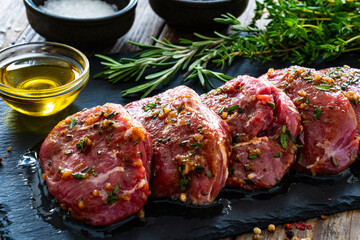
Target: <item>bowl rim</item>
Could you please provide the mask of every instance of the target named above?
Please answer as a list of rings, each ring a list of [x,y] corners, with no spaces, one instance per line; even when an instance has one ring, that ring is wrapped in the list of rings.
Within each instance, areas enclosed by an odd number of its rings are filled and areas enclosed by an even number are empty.
[[[50,46],[61,47],[76,53],[80,56],[84,63],[84,68],[77,78],[67,84],[52,88],[48,89],[34,90],[20,89],[5,85],[0,82],[0,93],[8,95],[20,97],[25,98],[35,99],[39,99],[51,97],[55,97],[76,90],[84,84],[86,84],[89,79],[90,73],[90,64],[88,59],[84,53],[77,49],[71,46],[62,43],[52,42],[44,42],[32,42],[22,43],[10,46],[0,50],[0,54],[4,52],[11,51],[12,49],[24,46],[35,45]],[[17,90],[15,91],[8,91],[10,90]]]
[[[25,4],[25,6],[30,8],[40,14],[43,15],[54,18],[55,19],[66,21],[70,21],[82,23],[85,22],[94,22],[103,21],[109,20],[128,13],[129,12],[137,6],[138,0],[129,0],[129,3],[123,8],[119,10],[112,14],[101,17],[89,18],[79,18],[67,17],[59,15],[58,15],[45,11],[35,4],[33,0],[22,0]],[[208,1],[212,1],[210,0],[205,0]],[[219,0],[214,0],[217,1]]]
[[[236,1],[240,1],[238,0],[165,0],[171,2],[175,2],[187,4],[202,5],[204,4],[209,5],[215,5],[225,3],[230,3]]]

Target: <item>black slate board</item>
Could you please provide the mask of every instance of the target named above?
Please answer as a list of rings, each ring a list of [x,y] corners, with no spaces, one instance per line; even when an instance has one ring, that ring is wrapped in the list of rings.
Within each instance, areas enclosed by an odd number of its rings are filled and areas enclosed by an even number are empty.
[[[133,86],[133,83],[112,85],[101,79],[94,79],[90,76],[90,81],[86,87],[79,95],[75,102],[61,112],[51,117],[36,118],[23,115],[9,108],[4,102],[0,100],[0,157],[7,155],[0,166],[0,239],[79,239],[91,237],[102,237],[116,239],[213,239],[239,234],[250,231],[255,226],[264,227],[271,223],[277,224],[302,220],[324,214],[328,214],[360,208],[360,161],[356,162],[350,169],[341,175],[330,177],[311,177],[304,175],[289,173],[284,179],[280,185],[268,191],[260,191],[252,193],[229,189],[224,189],[212,205],[204,207],[193,207],[185,206],[180,203],[163,200],[150,201],[145,207],[146,217],[143,221],[133,217],[114,225],[103,228],[95,228],[76,223],[70,219],[66,218],[46,194],[46,189],[42,185],[33,155],[50,130],[61,120],[79,110],[110,102],[125,104],[140,97],[121,98],[120,91]],[[239,59],[231,68],[224,70],[228,74],[234,76],[242,74],[257,76],[265,73],[269,67],[280,68],[290,66],[286,63],[274,62],[264,65],[256,64],[244,59]],[[317,62],[311,67],[322,68],[347,64],[353,67],[360,68],[360,64],[357,60],[360,56],[354,54],[344,56],[334,62]],[[103,69],[98,58],[90,58],[91,76]],[[183,83],[180,74],[173,82],[153,94],[155,94]],[[186,84],[200,94],[205,92],[198,82],[193,81]],[[130,54],[119,54],[112,57],[119,58]],[[8,146],[12,146],[12,151],[6,152]],[[214,81],[218,87],[222,83]]]

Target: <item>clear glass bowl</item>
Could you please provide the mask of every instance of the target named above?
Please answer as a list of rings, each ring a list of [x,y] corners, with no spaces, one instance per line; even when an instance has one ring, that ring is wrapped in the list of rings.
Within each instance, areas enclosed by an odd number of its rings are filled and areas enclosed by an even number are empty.
[[[59,112],[73,102],[79,93],[87,84],[89,77],[89,63],[87,57],[80,51],[72,47],[63,44],[48,42],[35,42],[16,45],[4,49],[0,51],[0,97],[11,107],[15,110],[24,114],[35,116],[47,116]],[[54,81],[51,74],[55,75],[69,80],[62,83]],[[30,71],[31,83],[21,84],[24,77],[29,75]],[[45,77],[49,71],[52,73]],[[38,84],[32,85],[33,81]]]

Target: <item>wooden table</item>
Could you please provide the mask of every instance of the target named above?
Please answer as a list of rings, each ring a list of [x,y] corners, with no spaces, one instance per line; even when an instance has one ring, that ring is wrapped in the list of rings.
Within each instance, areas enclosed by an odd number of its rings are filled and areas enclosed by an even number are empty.
[[[125,52],[137,50],[137,48],[127,42],[130,40],[146,44],[153,44],[151,36],[162,39],[166,38],[171,42],[176,42],[179,37],[191,38],[191,34],[179,32],[171,28],[160,18],[154,13],[146,0],[139,0],[135,22],[131,29],[126,35],[119,39],[115,45],[111,47],[97,51],[97,53],[110,53]],[[333,240],[338,239],[351,240],[360,239],[360,209],[327,216],[326,220],[319,218],[310,219],[305,221],[306,224],[312,225],[312,230],[300,231],[295,228],[295,236],[300,239],[308,237],[312,239]],[[39,41],[44,41],[45,39],[39,35],[32,29],[27,20],[25,12],[25,8],[21,0],[1,0],[0,9],[0,49],[19,43]],[[263,229],[262,234],[262,239],[283,239],[286,237],[284,225],[276,226],[276,230],[273,234]],[[255,1],[251,0],[245,13],[239,18],[242,23],[246,24],[251,20],[255,6]],[[252,239],[253,233],[248,233],[226,239],[234,239],[239,240]],[[86,52],[89,56],[93,54],[92,52]]]

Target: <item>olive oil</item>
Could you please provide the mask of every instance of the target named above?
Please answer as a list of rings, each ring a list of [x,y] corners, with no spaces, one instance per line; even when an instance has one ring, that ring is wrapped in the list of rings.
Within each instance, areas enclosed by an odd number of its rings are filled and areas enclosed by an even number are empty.
[[[5,66],[0,69],[1,76],[0,83],[11,87],[30,90],[43,90],[61,86],[66,84],[76,79],[81,73],[80,69],[75,65],[60,58],[46,57],[40,57],[36,58],[31,58],[18,60]]]
[[[80,91],[86,84],[89,75],[85,76],[85,84],[76,84],[73,81],[79,78],[83,70],[82,66],[78,63],[63,58],[43,55],[39,55],[26,58],[18,59],[8,63],[0,67],[0,84],[10,87],[8,90],[1,92],[1,98],[14,109],[25,114],[36,116],[46,116],[57,112],[63,109],[71,103],[77,96]]]

